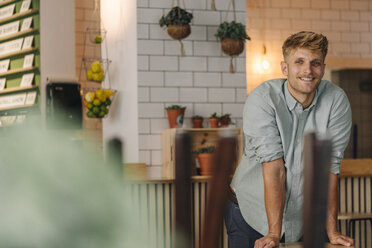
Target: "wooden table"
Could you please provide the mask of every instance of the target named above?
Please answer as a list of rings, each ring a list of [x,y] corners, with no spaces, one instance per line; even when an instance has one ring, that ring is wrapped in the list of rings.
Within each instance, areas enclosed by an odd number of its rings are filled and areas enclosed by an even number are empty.
[[[280,244],[279,248],[303,248],[302,243],[283,243],[285,244]],[[347,246],[337,245],[332,245],[328,243],[325,246],[325,248],[338,248],[345,247]],[[350,246],[352,247],[347,247],[350,248],[354,248],[354,246]]]

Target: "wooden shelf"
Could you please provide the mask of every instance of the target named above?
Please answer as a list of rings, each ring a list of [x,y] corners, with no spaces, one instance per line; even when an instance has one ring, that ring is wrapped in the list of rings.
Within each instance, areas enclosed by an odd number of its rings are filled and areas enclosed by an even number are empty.
[[[27,30],[22,31],[9,35],[5,36],[0,38],[0,43],[8,40],[23,36],[25,35],[34,33],[38,31],[37,29],[32,28]]]
[[[39,68],[35,66],[27,68],[22,68],[10,70],[6,71],[8,72],[0,73],[0,77],[2,77],[10,75],[24,72],[33,71]]]
[[[38,105],[36,104],[33,104],[29,105],[25,105],[13,107],[7,108],[0,108],[0,116],[6,116],[19,115],[23,115],[27,114],[34,113],[38,112]]]
[[[0,55],[0,60],[3,59],[8,58],[19,55],[30,53],[37,51],[38,51],[38,48],[34,47],[26,49],[24,49],[19,51],[13,52],[6,54]]]
[[[11,3],[15,3],[21,0],[6,0],[8,1],[4,1],[0,3],[0,7],[11,4]]]
[[[39,11],[35,9],[30,9],[26,11],[21,13],[16,13],[9,17],[8,17],[1,19],[0,20],[0,25],[4,23],[11,22],[11,21],[26,17],[33,15],[38,13]]]
[[[0,95],[7,94],[15,92],[30,91],[39,89],[37,85],[31,85],[33,86],[22,87],[18,87],[6,88],[2,90],[0,90]]]

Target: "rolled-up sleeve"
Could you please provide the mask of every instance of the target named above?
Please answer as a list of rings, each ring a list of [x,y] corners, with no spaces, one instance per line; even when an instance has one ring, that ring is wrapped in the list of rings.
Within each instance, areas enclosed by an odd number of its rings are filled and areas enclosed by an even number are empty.
[[[328,124],[328,132],[331,137],[332,143],[333,148],[331,164],[331,172],[335,174],[339,174],[340,170],[340,164],[343,158],[345,149],[348,144],[350,136],[352,121],[352,117],[350,105],[347,97],[345,93],[341,92],[339,96],[335,100],[333,104],[331,113],[330,118]]]
[[[243,116],[244,120],[244,124],[243,128],[245,136],[245,141],[247,145],[245,147],[245,154],[249,157],[255,157],[256,161],[260,163],[272,161],[284,156],[282,145],[282,143],[278,129],[275,116],[276,116],[275,110],[268,101],[269,98],[253,91],[248,97],[244,108],[244,112]]]

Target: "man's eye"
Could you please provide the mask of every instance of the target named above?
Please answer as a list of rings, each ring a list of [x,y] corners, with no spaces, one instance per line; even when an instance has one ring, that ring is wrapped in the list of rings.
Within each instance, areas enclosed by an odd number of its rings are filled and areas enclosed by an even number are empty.
[[[317,62],[312,62],[312,65],[315,66],[320,66],[321,64],[322,63],[315,61]]]
[[[300,64],[304,63],[303,62],[302,60],[298,60],[296,61],[295,62],[295,63]]]

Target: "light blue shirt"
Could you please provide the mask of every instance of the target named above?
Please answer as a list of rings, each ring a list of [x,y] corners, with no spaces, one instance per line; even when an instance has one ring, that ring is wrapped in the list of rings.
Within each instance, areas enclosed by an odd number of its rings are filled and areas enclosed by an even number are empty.
[[[342,89],[326,80],[322,80],[317,89],[316,94],[310,106],[305,109],[289,93],[286,79],[274,79],[261,84],[250,93],[245,104],[243,115],[243,128],[245,141],[244,154],[234,176],[232,185],[235,189],[242,214],[247,223],[263,235],[268,234],[268,223],[265,209],[264,196],[264,185],[262,171],[262,163],[271,161],[283,157],[286,169],[286,195],[284,213],[282,225],[282,234],[285,233],[286,242],[296,242],[302,237],[303,171],[302,150],[302,142],[304,134],[311,131],[323,134],[327,133],[331,138],[333,147],[331,166],[331,173],[339,174],[339,164],[343,158],[343,154],[349,140],[351,125],[351,111],[349,102],[346,95]]]

